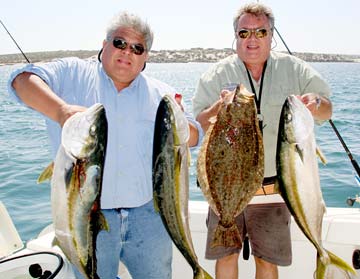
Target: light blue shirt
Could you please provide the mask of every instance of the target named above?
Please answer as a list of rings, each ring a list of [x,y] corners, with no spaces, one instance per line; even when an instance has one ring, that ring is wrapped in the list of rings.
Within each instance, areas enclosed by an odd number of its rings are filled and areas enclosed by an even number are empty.
[[[14,89],[11,85],[14,78],[22,72],[32,72],[42,78],[56,94],[68,103],[89,107],[96,103],[102,103],[105,108],[108,122],[108,139],[102,188],[101,203],[103,209],[126,207],[138,207],[152,200],[152,154],[155,118],[158,106],[162,97],[166,94],[174,96],[176,91],[171,87],[164,83],[140,73],[128,87],[118,92],[111,79],[105,72],[101,63],[93,60],[83,60],[75,58],[65,58],[48,63],[30,64],[13,72],[10,77],[8,84],[8,90],[11,96],[21,103]],[[54,157],[59,146],[61,137],[61,126],[47,117],[46,122]],[[199,133],[199,145],[203,134],[200,125],[187,114],[187,119],[197,126]]]

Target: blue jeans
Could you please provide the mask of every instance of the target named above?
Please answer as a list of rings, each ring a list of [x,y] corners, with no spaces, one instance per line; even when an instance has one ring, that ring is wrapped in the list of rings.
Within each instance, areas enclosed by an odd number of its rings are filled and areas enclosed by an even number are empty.
[[[115,279],[118,272],[119,264],[119,260],[126,266],[130,274],[133,279],[170,279],[172,275],[171,262],[172,264],[172,242],[162,222],[159,214],[154,210],[153,201],[151,201],[142,206],[134,208],[112,209],[102,211],[110,227],[110,231],[103,231],[99,232],[96,245],[97,247],[97,272],[101,279]],[[83,278],[76,269],[75,273],[77,278]]]

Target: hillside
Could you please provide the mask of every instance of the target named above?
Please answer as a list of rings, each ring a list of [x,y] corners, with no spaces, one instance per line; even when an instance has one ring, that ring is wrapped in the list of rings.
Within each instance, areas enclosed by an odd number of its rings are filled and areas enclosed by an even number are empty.
[[[232,54],[233,54],[233,50],[228,48],[224,49],[217,49],[209,48],[205,49],[201,48],[191,48],[193,49],[177,50],[161,50],[157,51],[155,50],[150,52],[150,58],[149,62],[158,63],[176,63],[199,62],[215,62]],[[81,58],[96,58],[98,52],[97,50],[91,51],[80,50],[78,51],[56,51],[38,52],[26,53],[26,55],[31,62],[48,61],[53,59],[73,56]],[[308,62],[360,62],[360,55],[327,54],[311,53],[305,53],[295,52],[294,55]],[[0,65],[5,64],[26,63],[25,59],[20,52],[15,54],[0,55]]]

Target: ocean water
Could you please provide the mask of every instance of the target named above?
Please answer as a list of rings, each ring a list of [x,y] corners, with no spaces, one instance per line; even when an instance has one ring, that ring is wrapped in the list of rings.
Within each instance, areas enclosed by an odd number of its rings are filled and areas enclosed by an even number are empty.
[[[16,103],[9,98],[7,91],[7,82],[10,72],[22,65],[14,65],[10,66],[0,66],[0,199],[6,206],[23,240],[25,241],[34,237],[40,232],[42,228],[51,222],[50,197],[50,183],[37,184],[36,181],[39,174],[51,161],[49,145],[44,122],[41,115]],[[356,161],[360,162],[360,116],[360,63],[311,63],[317,69],[329,83],[333,92],[332,100],[334,105],[333,121],[351,152]],[[328,207],[347,207],[346,199],[360,193],[360,189],[355,180],[353,167],[345,151],[329,123],[325,122],[322,126],[316,128],[317,142],[327,159],[327,165],[320,164],[320,176],[324,199]],[[186,109],[191,111],[191,98],[194,93],[197,81],[202,73],[210,67],[212,63],[195,63],[153,64],[149,63],[146,72],[150,75],[171,84],[183,95]],[[194,149],[192,153],[192,157],[190,169],[190,200],[204,200],[201,190],[196,186],[196,161],[198,150]],[[360,206],[356,203],[355,208]]]

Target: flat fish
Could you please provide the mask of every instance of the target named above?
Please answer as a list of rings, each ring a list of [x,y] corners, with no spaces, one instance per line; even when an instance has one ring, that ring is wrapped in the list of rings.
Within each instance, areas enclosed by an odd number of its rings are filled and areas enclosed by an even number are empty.
[[[248,92],[245,87],[241,85],[236,88],[233,100],[231,102],[224,104],[217,115],[216,119],[210,126],[205,135],[198,157],[197,165],[198,181],[203,193],[211,208],[220,219],[214,234],[211,246],[214,247],[219,245],[228,247],[233,246],[241,247],[241,243],[240,234],[235,223],[235,217],[241,213],[262,184],[264,176],[264,150],[261,131],[260,132],[257,116],[254,94]]]

